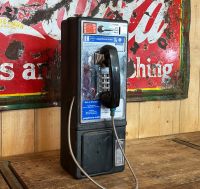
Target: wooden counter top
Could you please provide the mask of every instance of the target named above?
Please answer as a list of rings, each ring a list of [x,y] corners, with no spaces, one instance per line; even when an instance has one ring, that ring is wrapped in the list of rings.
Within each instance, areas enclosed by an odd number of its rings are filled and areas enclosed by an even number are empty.
[[[139,188],[158,189],[166,188],[171,189],[185,189],[200,188],[200,132],[196,132],[194,133],[182,134],[164,137],[158,137],[136,140],[131,140],[127,141],[126,149],[126,153],[135,171],[139,181]],[[97,188],[87,179],[75,180],[66,172],[61,167],[59,161],[59,151],[52,151],[50,152],[45,152],[12,157],[8,157],[1,159],[1,161],[10,160],[12,165],[23,180],[30,189],[93,189]],[[94,179],[108,189],[132,189],[134,185],[131,174],[127,166],[124,172],[108,175],[94,177]],[[9,189],[2,176],[0,182],[0,189]]]

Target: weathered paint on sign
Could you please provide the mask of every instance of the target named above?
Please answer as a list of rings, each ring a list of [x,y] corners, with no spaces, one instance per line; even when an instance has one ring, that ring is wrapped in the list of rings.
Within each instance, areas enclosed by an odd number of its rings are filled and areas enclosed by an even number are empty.
[[[134,10],[133,18],[130,20],[129,29],[130,35],[129,46],[128,78],[128,94],[129,100],[135,101],[163,99],[181,99],[187,97],[189,81],[189,42],[188,38],[189,36],[190,14],[190,1],[175,0],[169,1],[146,1]]]
[[[190,20],[190,1],[184,0],[108,0],[101,1],[91,0],[59,0],[55,1],[51,0],[20,0],[16,1],[12,0],[0,0],[0,38],[1,42],[0,51],[0,110],[9,109],[41,107],[58,105],[60,96],[60,37],[61,39],[60,25],[61,21],[71,16],[88,16],[101,18],[122,19],[129,21],[129,42],[128,81],[128,99],[135,101],[158,99],[178,99],[187,97],[189,69],[189,44],[188,36]]]

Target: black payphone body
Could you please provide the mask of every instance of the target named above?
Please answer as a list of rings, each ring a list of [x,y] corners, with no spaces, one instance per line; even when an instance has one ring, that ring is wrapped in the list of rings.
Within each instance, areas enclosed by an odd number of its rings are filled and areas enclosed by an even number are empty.
[[[115,109],[115,122],[116,128],[122,148],[125,146],[126,118],[126,80],[127,58],[127,37],[128,23],[125,21],[120,21],[94,18],[72,17],[62,22],[61,31],[62,56],[61,75],[61,92],[61,166],[76,178],[80,178],[84,177],[79,169],[74,162],[69,152],[67,127],[68,123],[68,116],[71,102],[73,97],[75,97],[71,118],[71,142],[73,151],[78,162],[89,175],[93,175],[107,174],[122,171],[124,170],[124,158],[114,135],[112,125],[110,114],[110,110]]]

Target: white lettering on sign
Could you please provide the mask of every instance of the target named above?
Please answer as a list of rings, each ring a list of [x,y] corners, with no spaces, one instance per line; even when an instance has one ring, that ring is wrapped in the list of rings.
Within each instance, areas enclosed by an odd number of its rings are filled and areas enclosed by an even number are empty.
[[[4,63],[0,65],[0,80],[12,80],[14,77],[14,73],[12,69],[13,69],[13,64],[11,63]]]
[[[22,74],[23,79],[28,80],[42,80],[43,78],[42,71],[45,66],[45,63],[36,63],[38,64],[31,63],[27,63],[23,65],[24,70]]]
[[[166,28],[167,28],[168,24],[166,22],[162,25],[164,17],[165,13],[169,7],[170,6],[166,3],[164,3],[164,0],[156,0],[158,1],[153,1],[149,7],[147,8],[146,13],[148,13],[149,14],[144,14],[138,25],[135,30],[131,33],[130,32],[129,37],[130,39],[134,37],[135,35],[135,40],[137,43],[141,43],[145,41],[147,39],[149,43],[155,43],[161,36]],[[145,32],[145,30],[149,21],[151,18],[151,16],[155,10],[159,5],[160,4],[162,4],[160,9],[157,15],[151,28],[148,32]],[[160,29],[161,24],[162,26]]]
[[[150,64],[145,64],[141,63],[141,59],[140,57],[136,57],[136,65],[134,62],[134,71],[130,78],[145,78],[150,77],[148,78],[157,77],[162,77],[162,82],[165,83],[169,82],[171,79],[170,75],[172,71],[173,66],[172,62],[171,64],[167,64],[163,65],[158,63],[153,64],[153,63]],[[149,59],[148,57],[147,62],[150,63],[151,61],[150,57]]]
[[[161,36],[168,25],[168,23],[164,23],[164,18],[167,11],[169,7],[169,3],[164,0],[154,0],[146,9],[142,17],[138,22],[138,24],[134,30],[129,33],[129,40],[135,37],[135,41],[138,43],[142,43],[147,39],[149,43],[155,43]],[[109,3],[107,6],[107,2],[101,3],[98,9],[94,16],[98,18],[104,18],[106,13],[108,9],[112,12],[118,11],[118,14],[121,15],[124,20],[130,21],[131,16],[133,12],[145,3],[145,0],[133,0],[132,2],[128,3],[124,6],[123,4],[123,0],[120,0],[114,5],[113,1],[109,1]],[[59,14],[60,9],[56,9],[53,13],[50,19],[42,21],[42,26],[46,34],[50,37],[56,40],[61,40],[61,33],[58,21],[60,15]],[[26,34],[36,36],[44,39],[44,35],[40,34],[40,33],[30,26],[26,26],[21,23],[23,26],[23,31],[19,29],[13,31],[4,29],[5,28],[0,28],[0,32],[6,34],[4,35],[9,35],[15,33],[19,33]],[[69,4],[69,10],[63,7],[65,9],[64,13],[62,17],[63,20],[69,17],[76,15],[77,7],[82,0],[72,0]],[[79,9],[79,14],[85,17],[91,16],[91,11],[93,8],[94,0],[87,0],[81,11]],[[11,0],[2,0],[0,4],[4,3],[9,2],[11,6],[19,8],[22,7],[30,1],[28,0],[17,0],[19,1]],[[61,0],[53,1],[55,0],[46,0],[43,7],[44,9],[48,8],[52,8],[56,6],[56,4],[61,3]],[[159,8],[155,16],[154,22],[149,30],[150,31],[145,31],[145,30],[150,19],[152,19],[152,14]],[[19,21],[11,21],[16,23]]]
[[[23,79],[28,80],[32,80],[36,79],[35,70],[35,65],[31,63],[27,63],[25,64],[24,64],[23,68],[25,68],[25,69],[22,74]]]
[[[135,36],[135,40],[138,44],[143,42],[147,39],[149,43],[155,43],[161,36],[168,25],[168,23],[163,24],[164,20],[165,13],[166,13],[169,7],[169,3],[166,3],[165,0],[159,0],[155,1],[152,1],[152,2],[145,12],[149,14],[144,14],[142,18],[138,23],[137,28],[136,26],[135,30],[130,33],[129,34],[129,40]],[[128,4],[126,6],[122,8],[122,0],[118,0],[117,6],[113,6],[113,2],[111,0],[108,6],[107,6],[105,2],[100,5],[99,10],[97,14],[95,14],[95,17],[102,18],[106,17],[105,16],[106,11],[108,8],[113,12],[118,11],[120,15],[121,14],[123,19],[129,21],[134,10],[135,10],[140,7],[144,2],[145,4],[145,0],[135,0],[130,3],[126,3]],[[61,35],[60,29],[57,21],[58,17],[58,11],[55,11],[50,20],[44,20],[42,23],[44,31],[52,38],[60,41]],[[70,9],[65,11],[63,18],[64,20],[68,17],[73,16],[76,14],[76,9],[79,2],[74,0],[70,3]],[[161,6],[160,9],[157,14],[153,24],[148,32],[145,32],[146,27],[151,17],[154,12],[158,7],[159,6]],[[88,0],[85,7],[84,8],[81,12],[82,16],[90,16],[90,12],[92,4],[92,0]],[[51,0],[46,1],[46,2],[48,6],[52,6]]]
[[[44,63],[36,63],[38,64],[30,63],[25,63],[23,66],[22,74],[22,78],[25,80],[42,80],[43,78],[43,74],[42,76],[43,71],[46,71],[46,64]],[[1,64],[0,65],[0,80],[10,80],[14,79],[15,75],[15,71],[18,71],[13,69],[14,68],[13,63],[3,63]],[[48,75],[44,77],[47,78],[48,76]],[[19,67],[18,68],[19,70]]]

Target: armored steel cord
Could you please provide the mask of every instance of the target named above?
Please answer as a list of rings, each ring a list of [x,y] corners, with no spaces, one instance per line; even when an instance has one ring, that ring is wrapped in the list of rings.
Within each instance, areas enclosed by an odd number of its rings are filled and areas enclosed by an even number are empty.
[[[70,153],[73,160],[77,166],[86,177],[94,184],[98,187],[102,189],[106,189],[106,188],[102,186],[89,176],[85,170],[84,170],[76,159],[72,149],[71,142],[71,132],[70,134],[71,126],[71,115],[75,98],[74,96],[71,102],[68,117],[68,144]],[[117,142],[124,157],[131,171],[135,181],[136,185],[135,189],[139,189],[138,184],[138,180],[136,176],[132,167],[131,167],[130,163],[127,158],[121,145],[117,133],[114,121],[114,116],[115,110],[111,110],[111,113],[112,125]]]
[[[71,136],[70,132],[71,126],[71,115],[74,102],[75,98],[74,96],[71,102],[68,116],[68,144],[70,152],[71,155],[73,160],[77,166],[86,177],[93,183],[97,186],[102,189],[107,189],[96,182],[96,181],[89,176],[85,170],[84,170],[76,159],[72,149],[71,142]]]
[[[112,125],[113,129],[117,142],[124,157],[128,165],[128,166],[130,169],[134,179],[135,185],[136,183],[135,189],[139,189],[139,186],[137,177],[127,157],[120,143],[120,142],[116,129],[114,119],[115,109],[111,109],[110,111],[111,113]]]

